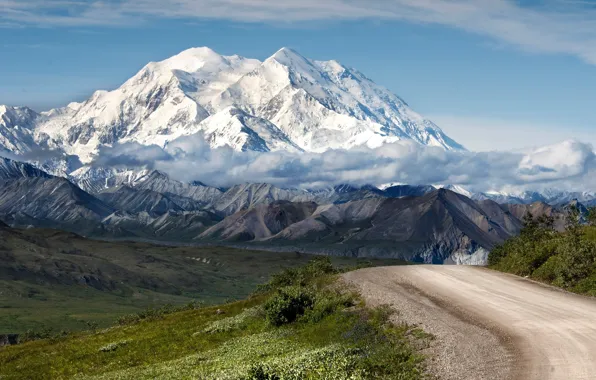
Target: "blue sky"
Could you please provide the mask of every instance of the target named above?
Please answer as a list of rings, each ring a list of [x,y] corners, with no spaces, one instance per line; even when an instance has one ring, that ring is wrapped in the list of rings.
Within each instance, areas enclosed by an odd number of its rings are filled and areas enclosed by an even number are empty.
[[[414,109],[435,121],[451,136],[473,150],[512,149],[558,142],[569,137],[596,144],[594,93],[596,86],[596,2],[587,0],[514,1],[504,0],[375,0],[281,0],[274,2],[259,0],[140,0],[77,1],[51,0],[0,0],[0,104],[27,105],[39,111],[88,97],[95,89],[114,89],[150,61],[161,60],[192,46],[208,46],[221,53],[264,59],[283,46],[290,46],[311,59],[336,59],[359,70],[405,99]]]

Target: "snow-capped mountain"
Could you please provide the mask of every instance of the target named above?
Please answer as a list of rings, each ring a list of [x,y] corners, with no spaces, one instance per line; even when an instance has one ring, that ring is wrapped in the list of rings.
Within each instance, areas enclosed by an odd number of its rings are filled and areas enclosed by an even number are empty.
[[[27,153],[33,150],[37,145],[33,135],[36,121],[39,115],[34,111],[26,107],[12,107],[0,105],[0,150],[12,153],[21,154]]]
[[[178,137],[202,133],[212,147],[229,146],[236,150],[270,151],[277,150],[320,152],[331,149],[348,149],[361,145],[375,146],[399,140],[412,140],[424,145],[437,146],[450,150],[459,150],[464,148],[444,134],[441,129],[415,112],[400,98],[373,82],[361,73],[334,61],[313,61],[290,49],[283,48],[263,62],[237,56],[222,56],[207,48],[192,48],[163,61],[150,63],[117,89],[110,91],[97,91],[86,101],[39,114],[26,108],[0,107],[0,148],[15,153],[27,152],[38,146],[76,156],[84,163],[91,162],[101,146],[109,146],[116,143],[135,142],[145,145],[155,144],[163,147]]]
[[[589,205],[596,204],[596,192],[590,191],[580,192],[560,190],[551,188],[531,191],[531,190],[516,189],[480,192],[475,192],[460,185],[434,185],[434,188],[443,188],[460,194],[477,201],[490,200],[500,204],[513,204],[526,205],[538,202],[545,203],[553,206],[567,204],[576,201]]]
[[[471,194],[471,198],[475,200],[480,200],[489,199],[501,204],[530,204],[536,202],[541,202],[553,205],[557,205],[569,203],[573,201],[577,201],[591,205],[596,199],[596,192],[582,192],[564,191],[552,189],[546,189],[542,191],[511,191],[513,192],[497,191]]]

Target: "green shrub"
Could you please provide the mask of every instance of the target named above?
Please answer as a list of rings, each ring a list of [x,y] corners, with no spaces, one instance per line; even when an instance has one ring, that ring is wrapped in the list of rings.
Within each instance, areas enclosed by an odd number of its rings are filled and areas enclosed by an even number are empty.
[[[48,339],[52,341],[56,341],[67,337],[72,333],[66,330],[56,331],[51,328],[46,328],[40,331],[31,330],[27,330],[24,334],[20,335],[18,339],[19,343],[22,343],[39,340]]]
[[[276,374],[270,372],[272,371],[261,364],[257,364],[252,366],[249,370],[247,375],[246,380],[280,380],[280,377]]]
[[[571,290],[578,293],[586,294],[592,296],[596,296],[596,273],[592,273],[589,277],[583,279],[577,282]]]
[[[590,207],[588,210],[588,212],[586,218],[587,223],[591,226],[596,226],[596,207]]]
[[[562,257],[559,255],[552,256],[541,266],[533,273],[533,277],[538,280],[550,283],[561,282],[562,280],[556,281],[560,274],[560,270],[563,266]]]
[[[301,316],[308,310],[312,308],[314,304],[314,295],[311,290],[301,286],[291,286],[281,288],[264,305],[265,314],[268,322],[275,326],[279,326],[293,322]]]
[[[502,245],[495,248],[489,255],[489,265],[495,269],[520,275],[527,276],[570,290],[588,294],[596,293],[596,282],[589,279],[596,277],[596,240],[591,237],[595,228],[579,224],[580,219],[576,212],[571,212],[567,224],[567,230],[563,232],[554,231],[550,222],[540,223],[527,220],[523,230],[520,235],[508,240]]]
[[[586,228],[584,232],[584,236],[586,240],[592,241],[596,241],[596,226],[591,226],[587,228]]]
[[[267,283],[258,287],[257,289],[257,293],[264,293],[284,287],[296,285],[299,286],[306,286],[314,280],[326,275],[335,274],[339,272],[333,265],[329,257],[324,256],[313,258],[307,265],[298,268],[286,269],[280,273],[272,276],[271,280]]]
[[[570,287],[575,285],[579,281],[587,277],[594,272],[596,259],[596,243],[591,241],[581,240],[577,240],[574,238],[567,238],[560,247],[561,253],[561,267],[559,271],[559,275],[565,285]]]
[[[501,262],[507,255],[508,250],[507,249],[505,245],[508,243],[504,243],[506,244],[499,245],[495,247],[489,252],[488,259],[488,265],[491,266],[495,266],[501,263]]]
[[[315,300],[313,307],[305,312],[303,319],[310,323],[317,323],[327,316],[335,312],[355,305],[356,298],[355,294],[344,292],[338,289],[327,289],[325,290],[319,291]]]

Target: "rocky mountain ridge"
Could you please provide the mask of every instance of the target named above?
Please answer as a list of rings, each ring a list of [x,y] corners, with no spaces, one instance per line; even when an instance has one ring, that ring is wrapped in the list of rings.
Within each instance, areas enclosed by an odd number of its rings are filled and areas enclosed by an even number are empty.
[[[554,216],[562,221],[566,208],[539,202],[532,204],[500,204],[488,199],[478,201],[444,188],[398,185],[381,190],[372,186],[359,187],[343,185],[318,190],[282,189],[269,184],[240,184],[227,189],[214,188],[198,182],[186,183],[175,181],[159,171],[132,172],[124,170],[109,172],[112,176],[99,182],[89,181],[84,170],[79,180],[91,191],[85,191],[65,178],[54,177],[27,164],[5,159],[0,164],[0,219],[14,227],[47,227],[68,230],[92,237],[155,240],[193,244],[232,244],[250,247],[351,256],[398,258],[421,262],[471,264],[484,263],[488,250],[519,232],[525,213]]]

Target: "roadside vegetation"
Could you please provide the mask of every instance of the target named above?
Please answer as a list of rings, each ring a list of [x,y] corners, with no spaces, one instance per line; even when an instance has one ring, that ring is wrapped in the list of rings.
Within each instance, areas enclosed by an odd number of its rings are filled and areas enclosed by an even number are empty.
[[[318,258],[301,267],[285,270],[260,287],[246,300],[210,307],[203,307],[198,304],[156,309],[121,317],[114,327],[54,336],[0,349],[0,379],[235,379],[241,380],[308,379],[394,379],[411,380],[424,378],[424,359],[417,349],[427,346],[431,337],[419,330],[408,326],[394,326],[389,321],[392,312],[386,307],[367,309],[361,299],[338,279],[339,269],[327,258]]]
[[[526,216],[524,227],[520,235],[507,241],[502,245],[492,250],[489,256],[489,266],[494,269],[532,278],[536,280],[557,286],[573,292],[596,296],[596,208],[592,208],[586,213],[580,214],[577,209],[572,209],[569,214],[565,231],[555,231],[553,219],[547,217],[535,218],[531,215]]]

